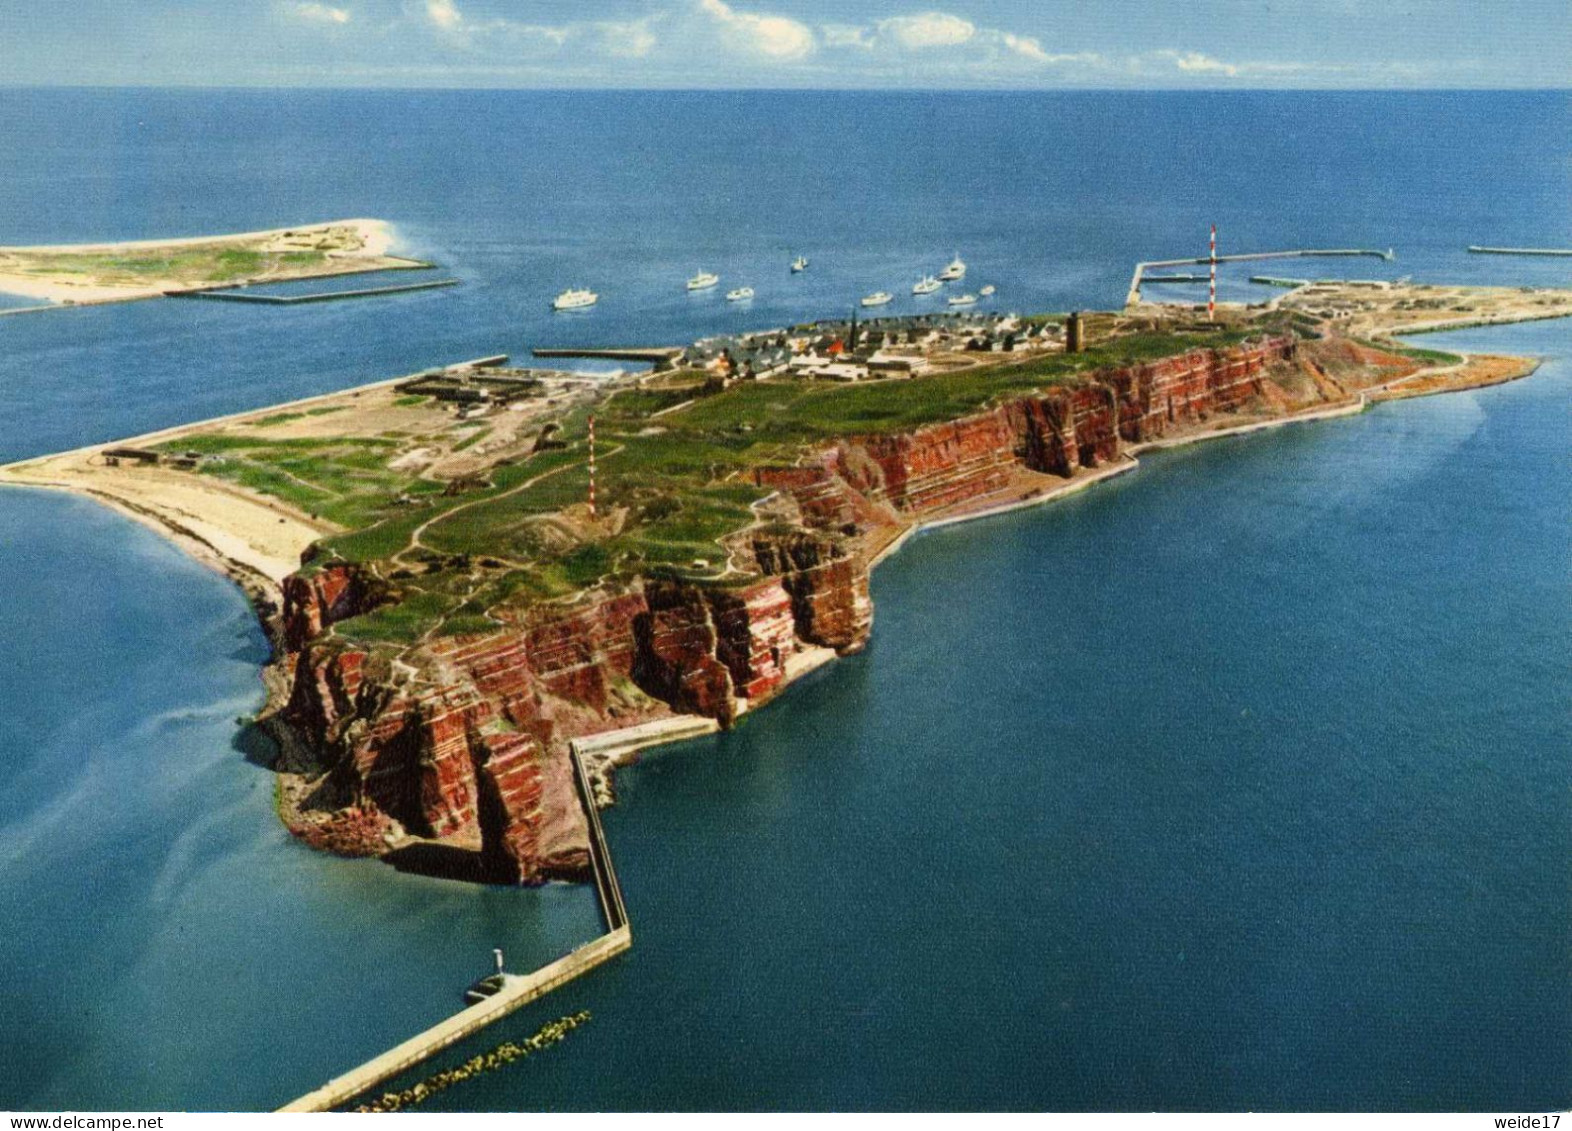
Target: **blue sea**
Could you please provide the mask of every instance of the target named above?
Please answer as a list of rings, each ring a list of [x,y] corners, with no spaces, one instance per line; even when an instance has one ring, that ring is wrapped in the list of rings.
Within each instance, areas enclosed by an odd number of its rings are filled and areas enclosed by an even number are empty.
[[[1050,507],[922,535],[877,570],[872,646],[815,674],[732,733],[660,750],[623,775],[606,827],[634,924],[632,953],[432,1062],[439,1068],[584,1007],[595,1017],[559,1047],[441,1094],[440,1109],[1504,1110],[1572,1107],[1572,323],[1428,336],[1425,345],[1543,355],[1533,379],[1143,458],[1139,472]],[[1200,255],[1215,221],[1223,253],[1301,246],[1395,247],[1398,258],[1293,264],[1281,273],[1568,286],[1570,262],[1468,256],[1466,244],[1572,246],[1569,94],[1034,94],[7,91],[0,100],[0,245],[168,237],[374,215],[394,222],[401,246],[463,281],[449,290],[294,308],[161,301],[0,317],[0,460],[14,460],[484,355],[550,345],[656,344],[837,314],[875,288],[916,310],[909,283],[961,253],[1006,310],[1118,306],[1135,260]],[[517,970],[552,958],[601,929],[588,890],[478,888],[319,855],[293,843],[274,817],[267,751],[236,720],[258,709],[267,646],[241,593],[147,530],[87,501],[40,491],[0,493],[0,1109],[257,1109],[275,1106],[447,1014],[499,945]],[[758,292],[746,306],[681,287],[701,268]],[[549,299],[576,284],[602,293],[589,313],[551,315]],[[1224,272],[1223,297],[1255,296],[1243,269]]]

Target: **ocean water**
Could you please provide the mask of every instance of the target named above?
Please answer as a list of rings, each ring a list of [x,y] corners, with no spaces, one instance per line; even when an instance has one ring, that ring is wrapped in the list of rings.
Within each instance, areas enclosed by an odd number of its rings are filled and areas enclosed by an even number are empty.
[[[1558,1108],[1572,1103],[1572,811],[1565,791],[1572,754],[1570,326],[1551,323],[1425,340],[1548,357],[1532,380],[1145,458],[1141,472],[1050,508],[923,535],[878,570],[872,647],[813,676],[734,733],[661,751],[622,776],[607,827],[635,927],[632,954],[435,1062],[440,1065],[584,1006],[596,1019],[558,1049],[440,1096],[447,1108],[780,1108],[1345,1109]],[[1305,245],[1396,247],[1398,260],[1323,261],[1313,273],[1566,284],[1567,262],[1468,257],[1467,243],[1569,245],[1568,95],[1058,95],[10,92],[0,103],[0,135],[17,171],[0,184],[0,244],[185,235],[371,214],[395,221],[405,251],[439,261],[463,286],[397,298],[285,308],[162,302],[0,317],[0,459],[14,459],[530,345],[662,342],[834,313],[877,287],[900,293],[959,250],[1011,310],[1117,305],[1135,259],[1198,254],[1214,220],[1225,252]],[[476,889],[321,856],[292,844],[271,813],[271,779],[235,719],[257,708],[266,646],[240,593],[137,525],[88,503],[37,491],[0,491],[0,889],[1,1050],[0,1107],[253,1108],[276,1105],[447,1012],[497,944],[522,968],[597,932],[587,891]],[[759,291],[749,309],[681,290],[700,267]],[[604,295],[592,313],[553,317],[550,296],[582,282]]]

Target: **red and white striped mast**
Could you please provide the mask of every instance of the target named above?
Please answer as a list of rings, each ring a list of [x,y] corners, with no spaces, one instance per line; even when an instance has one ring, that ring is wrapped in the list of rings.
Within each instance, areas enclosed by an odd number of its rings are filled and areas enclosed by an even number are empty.
[[[1208,321],[1215,321],[1216,276],[1217,266],[1216,235],[1217,231],[1215,222],[1210,229],[1209,261],[1210,265],[1209,282]]]
[[[595,449],[595,416],[591,414],[588,418],[588,450],[589,454],[588,463],[589,480],[588,491],[588,506],[591,519],[595,518],[597,514],[596,505],[596,472]]]

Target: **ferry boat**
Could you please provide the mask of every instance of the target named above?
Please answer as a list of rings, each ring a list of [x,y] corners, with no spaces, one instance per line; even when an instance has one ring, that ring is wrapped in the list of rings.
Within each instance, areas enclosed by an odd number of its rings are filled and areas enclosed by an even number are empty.
[[[559,311],[585,308],[595,305],[598,301],[598,294],[586,288],[571,288],[559,294],[552,304],[554,309]]]
[[[726,296],[727,301],[732,302],[738,302],[751,300],[755,295],[754,289],[750,287],[741,287],[728,292]]]
[[[790,269],[792,273],[799,273],[806,270],[809,265],[809,260],[804,256],[799,256],[792,261]]]
[[[942,284],[939,279],[930,274],[921,279],[913,287],[911,292],[915,295],[927,295],[941,290]]]
[[[720,282],[720,277],[716,274],[708,272],[700,272],[688,281],[686,286],[689,291],[697,291],[715,287]]]
[[[972,293],[952,296],[948,300],[948,304],[953,307],[969,306],[974,305],[978,302],[978,297]]]
[[[860,304],[865,307],[873,307],[885,305],[892,301],[893,297],[889,292],[878,291],[863,297]]]
[[[993,296],[996,292],[996,285],[989,284],[984,286],[980,289],[979,294],[984,297]]]
[[[939,275],[940,280],[947,282],[952,281],[959,281],[965,277],[967,270],[967,266],[958,254],[952,261]]]

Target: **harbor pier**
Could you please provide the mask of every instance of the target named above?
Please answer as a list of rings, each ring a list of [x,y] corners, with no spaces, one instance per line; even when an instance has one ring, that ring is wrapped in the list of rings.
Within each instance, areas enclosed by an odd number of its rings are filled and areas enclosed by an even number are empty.
[[[536,348],[531,351],[534,357],[546,359],[589,359],[651,364],[658,370],[669,367],[681,357],[684,351],[682,347],[637,347],[633,348]]]
[[[251,293],[242,288],[211,288],[164,291],[165,297],[227,302],[286,306],[382,296],[444,288],[458,285],[459,279],[447,278],[412,283],[337,291],[286,296]]]
[[[1135,266],[1126,300],[1126,307],[1133,307],[1141,302],[1141,289],[1145,273],[1148,269],[1199,266],[1207,266],[1214,262],[1225,263],[1290,258],[1343,257],[1374,257],[1389,261],[1396,257],[1393,250],[1355,249],[1291,249],[1278,251],[1218,255],[1214,258],[1208,256],[1139,262]],[[1154,282],[1179,282],[1182,277],[1171,276],[1150,280]]]
[[[278,1109],[282,1112],[323,1112],[342,1107],[371,1088],[407,1070],[632,948],[632,935],[622,894],[614,871],[588,777],[577,751],[569,748],[575,779],[589,827],[589,850],[595,886],[607,932],[544,967],[526,975],[502,974],[498,991]]]
[[[1572,257],[1572,249],[1495,247],[1489,246],[1469,245],[1466,251],[1476,254],[1526,256]]]

